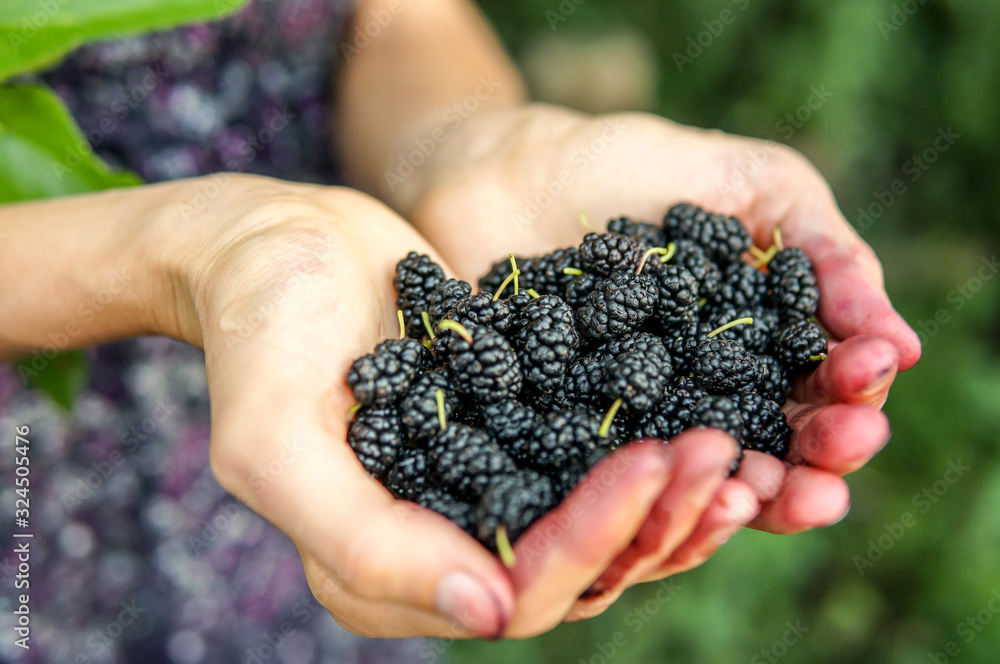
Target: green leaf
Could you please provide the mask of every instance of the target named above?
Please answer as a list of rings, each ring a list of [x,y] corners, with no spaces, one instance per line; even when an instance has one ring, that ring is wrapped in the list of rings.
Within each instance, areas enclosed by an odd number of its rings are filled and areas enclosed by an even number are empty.
[[[170,28],[186,23],[219,19],[241,8],[249,0],[3,0],[0,4],[0,81],[14,74],[38,69],[52,64],[69,51],[87,42]]]
[[[64,351],[47,358],[40,351],[17,362],[17,370],[19,375],[27,379],[31,384],[49,397],[59,406],[66,411],[71,411],[77,399],[88,381],[89,375],[87,358],[82,351]]]
[[[45,87],[25,85],[0,87],[0,203],[4,203],[75,194],[137,184],[141,181],[131,173],[113,172],[99,160],[59,99]]]

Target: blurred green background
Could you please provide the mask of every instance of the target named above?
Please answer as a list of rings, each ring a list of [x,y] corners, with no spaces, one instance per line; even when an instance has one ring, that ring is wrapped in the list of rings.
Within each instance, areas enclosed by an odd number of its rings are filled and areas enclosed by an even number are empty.
[[[1000,4],[963,1],[810,0],[666,2],[659,0],[484,0],[480,3],[528,74],[536,96],[595,110],[639,106],[677,121],[790,143],[814,161],[829,180],[845,215],[881,255],[892,300],[926,341],[920,365],[898,378],[886,407],[895,432],[889,445],[869,466],[848,478],[854,500],[851,514],[835,528],[788,537],[742,531],[703,567],[675,578],[675,591],[666,603],[655,599],[659,586],[634,588],[600,618],[559,627],[545,636],[520,642],[440,644],[455,662],[738,662],[996,663],[1000,645],[1000,279],[989,266],[1000,250],[1000,217],[995,184],[1000,176]],[[829,99],[808,106],[811,94],[824,87]],[[957,139],[934,141],[950,129]]]

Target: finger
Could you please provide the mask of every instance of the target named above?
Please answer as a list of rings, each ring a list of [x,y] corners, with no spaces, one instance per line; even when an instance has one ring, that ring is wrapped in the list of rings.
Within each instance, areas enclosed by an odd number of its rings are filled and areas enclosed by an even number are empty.
[[[731,437],[718,430],[704,428],[690,430],[672,438],[666,450],[673,456],[675,471],[673,478],[658,498],[649,516],[633,542],[614,559],[590,590],[596,594],[611,589],[628,587],[657,567],[689,536],[717,491],[729,473],[729,469],[737,454],[737,445]]]
[[[888,419],[883,412],[871,406],[861,405],[836,404],[819,408],[811,407],[801,407],[789,418],[794,430],[788,460],[793,463],[805,462],[814,467],[839,475],[845,475],[862,467],[886,445],[891,435]]]
[[[685,542],[681,544],[659,568],[639,581],[641,582],[654,581],[695,568],[704,562],[738,531],[757,516],[761,505],[751,487],[738,479],[729,479],[722,486],[695,529]]]
[[[832,246],[830,241],[825,238],[803,247],[813,261],[821,294],[818,314],[824,325],[839,339],[862,335],[874,335],[888,340],[897,348],[899,355],[899,369],[905,370],[913,366],[921,355],[920,342],[916,334],[891,305],[880,279],[873,278],[872,272],[882,273],[876,259],[868,246],[859,240],[850,248]]]
[[[635,582],[642,583],[659,580],[697,566],[706,560],[737,531],[753,519],[759,511],[760,504],[752,488],[740,480],[730,478],[725,481],[716,493],[697,526],[691,534],[660,567]],[[565,618],[566,622],[584,620],[600,614],[616,601],[629,586],[621,585],[601,591],[593,589],[584,594]]]
[[[511,572],[517,595],[517,606],[506,635],[514,637],[525,637],[546,631],[561,621],[583,591],[590,586],[616,555],[628,545],[644,522],[654,502],[677,468],[661,443],[640,443],[629,445],[611,455],[596,466],[561,504],[535,524],[518,540],[514,548],[517,561]]]
[[[831,348],[827,359],[819,364],[816,370],[796,378],[792,395],[798,401],[821,405],[833,403],[862,403],[880,407],[884,404],[898,367],[899,355],[897,348],[885,339],[873,336],[859,336],[849,338]]]
[[[747,450],[735,477],[750,486],[761,503],[771,500],[779,494],[786,475],[786,464],[779,459],[771,455],[756,451]]]
[[[754,528],[778,534],[790,534],[833,524],[842,519],[849,510],[850,500],[848,487],[842,479],[829,472],[804,466],[790,468],[784,489],[778,498],[762,506],[760,515],[750,524]]]

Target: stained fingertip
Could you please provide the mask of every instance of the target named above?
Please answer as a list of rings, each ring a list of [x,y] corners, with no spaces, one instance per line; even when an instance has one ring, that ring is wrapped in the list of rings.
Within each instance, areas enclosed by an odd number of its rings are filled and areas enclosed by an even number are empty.
[[[822,248],[813,247],[811,252],[821,293],[819,316],[823,323],[837,338],[844,339],[859,335],[874,335],[889,340],[899,351],[901,371],[912,367],[920,358],[921,350],[919,337],[892,306],[882,283],[880,267],[870,247],[860,242],[851,247],[839,246],[835,243],[828,243]]]
[[[830,350],[828,359],[820,364],[816,370],[796,380],[794,394],[799,401],[821,404],[832,403],[868,403],[879,406],[884,402],[889,387],[894,379],[899,359],[898,349],[890,342],[877,336],[865,335],[849,338]]]

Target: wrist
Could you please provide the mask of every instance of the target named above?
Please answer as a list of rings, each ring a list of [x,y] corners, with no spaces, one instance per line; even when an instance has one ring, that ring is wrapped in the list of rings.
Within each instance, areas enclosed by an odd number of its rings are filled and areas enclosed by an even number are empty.
[[[345,59],[337,88],[338,142],[346,173],[352,181],[400,210],[406,210],[408,184],[400,188],[393,175],[407,181],[428,157],[429,149],[422,150],[420,156],[410,159],[419,141],[435,150],[457,126],[489,109],[508,107],[522,103],[526,94],[520,76],[483,17],[469,0],[365,0],[359,4],[354,15],[354,27],[341,44]]]
[[[217,320],[227,303],[254,288],[254,256],[267,256],[270,252],[258,245],[274,244],[283,227],[292,225],[296,219],[320,219],[330,216],[331,197],[336,197],[336,188],[296,184],[259,176],[231,173],[216,174],[158,185],[158,195],[150,200],[150,220],[141,228],[140,252],[149,290],[149,306],[145,314],[155,331],[203,348],[205,330]],[[271,265],[256,265],[257,272],[271,272]]]
[[[0,297],[0,319],[18,322],[0,330],[0,357],[13,358],[39,348],[59,351],[127,336],[159,332],[150,313],[155,279],[146,258],[143,224],[149,217],[158,193],[153,187],[138,187],[3,206],[0,221],[4,242],[0,243],[0,279],[5,285]]]

